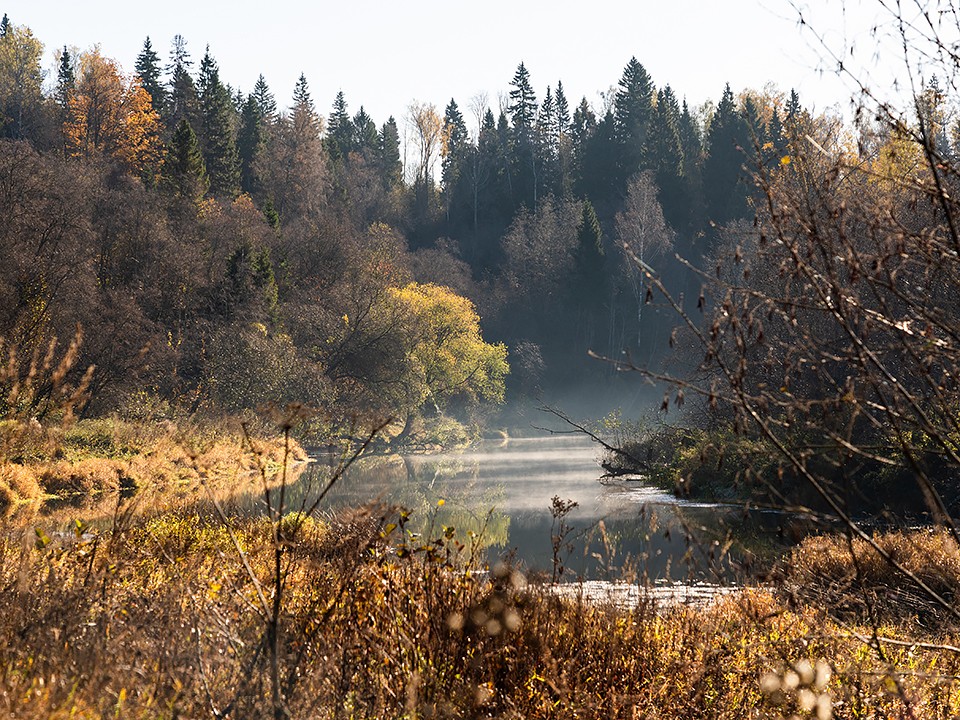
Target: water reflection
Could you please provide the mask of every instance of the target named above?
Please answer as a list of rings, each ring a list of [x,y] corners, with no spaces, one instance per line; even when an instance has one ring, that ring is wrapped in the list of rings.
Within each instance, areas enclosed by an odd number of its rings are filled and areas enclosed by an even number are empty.
[[[367,459],[358,463],[329,496],[330,507],[357,505],[372,501],[393,503],[412,510],[411,527],[426,533],[428,527],[454,526],[462,539],[472,532],[482,536],[490,562],[505,556],[532,572],[551,577],[554,567],[554,543],[557,521],[551,513],[551,499],[555,496],[578,504],[564,519],[570,526],[569,543],[559,550],[566,578],[604,579],[629,575],[652,581],[679,580],[733,580],[755,554],[775,542],[779,516],[746,512],[740,507],[685,502],[641,483],[600,484],[596,445],[581,436],[553,436],[547,437],[485,442],[475,448],[452,454]]]

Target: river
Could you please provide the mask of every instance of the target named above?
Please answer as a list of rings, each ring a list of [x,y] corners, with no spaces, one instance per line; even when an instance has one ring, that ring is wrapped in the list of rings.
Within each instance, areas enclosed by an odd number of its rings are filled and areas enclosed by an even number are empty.
[[[329,511],[376,501],[402,506],[411,512],[408,528],[426,539],[440,536],[444,528],[453,527],[455,537],[468,546],[474,541],[483,544],[482,557],[491,563],[504,559],[543,579],[582,580],[640,579],[654,583],[735,583],[749,560],[777,543],[781,517],[775,514],[748,512],[737,506],[688,502],[638,481],[600,482],[599,446],[579,434],[502,440],[487,440],[467,450],[436,455],[369,458],[358,463],[330,493],[324,506]],[[568,512],[558,514],[552,498],[570,506]],[[322,463],[313,472],[323,473]]]

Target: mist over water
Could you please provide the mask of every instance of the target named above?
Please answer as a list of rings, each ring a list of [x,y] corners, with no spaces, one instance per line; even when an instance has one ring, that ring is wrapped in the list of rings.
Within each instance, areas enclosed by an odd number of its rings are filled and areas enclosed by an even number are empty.
[[[687,502],[639,481],[602,483],[598,444],[581,435],[552,435],[501,441],[489,440],[460,453],[367,459],[355,466],[330,496],[330,508],[355,506],[374,501],[397,504],[411,510],[410,529],[426,536],[453,525],[463,540],[471,530],[482,538],[489,563],[504,558],[535,574],[550,576],[554,569],[553,537],[560,528],[551,513],[552,497],[577,504],[562,520],[571,528],[558,551],[565,579],[617,579],[627,572],[630,578],[657,581],[703,581],[734,580],[730,559],[737,560],[740,546],[732,542],[728,558],[720,551],[733,533],[743,536],[758,532],[763,523],[737,507]]]

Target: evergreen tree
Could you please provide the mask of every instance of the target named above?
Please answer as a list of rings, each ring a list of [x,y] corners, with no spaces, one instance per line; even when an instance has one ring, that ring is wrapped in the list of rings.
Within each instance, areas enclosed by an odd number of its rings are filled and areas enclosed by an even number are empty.
[[[535,138],[537,111],[537,100],[531,84],[529,72],[521,62],[510,85],[514,88],[509,93],[510,103],[508,107],[512,129],[511,143],[512,187],[514,200],[516,204],[532,203],[531,207],[536,207],[538,195],[538,156]]]
[[[548,192],[557,192],[559,188],[559,177],[558,166],[559,154],[558,150],[559,138],[557,115],[552,89],[548,86],[538,114],[535,134],[539,186],[537,195],[542,195]]]
[[[614,101],[615,137],[621,148],[621,157],[619,165],[619,181],[623,182],[643,167],[643,151],[653,111],[654,86],[651,78],[644,67],[633,56],[624,69]]]
[[[380,133],[380,170],[381,180],[385,188],[391,190],[402,185],[402,163],[400,151],[400,143],[398,127],[394,117],[390,116],[387,121],[382,127]]]
[[[573,324],[574,341],[579,350],[596,349],[597,328],[603,326],[601,315],[609,293],[609,283],[605,269],[605,261],[601,226],[593,206],[588,199],[582,202],[581,218],[577,231],[577,243],[573,253],[574,259],[570,278],[567,284],[567,311]]]
[[[509,93],[510,102],[508,109],[515,136],[520,140],[531,141],[537,112],[537,103],[535,94],[532,87],[529,72],[522,61],[510,83],[513,89]]]
[[[202,153],[195,133],[187,120],[183,117],[178,124],[173,135],[167,161],[164,165],[164,182],[176,196],[192,203],[198,203],[206,193],[210,185]]]
[[[444,119],[444,134],[446,141],[441,163],[441,179],[445,194],[450,195],[459,177],[461,166],[465,156],[466,148],[469,143],[469,136],[465,121],[455,100],[451,99],[445,110]]]
[[[442,199],[446,214],[446,218],[449,234],[455,235],[453,228],[466,224],[470,206],[468,184],[469,167],[474,149],[470,141],[466,123],[456,101],[452,98],[445,109],[443,122],[444,146],[442,151],[441,170]]]
[[[243,191],[252,194],[256,193],[259,189],[256,168],[256,163],[265,146],[266,136],[261,107],[255,95],[251,94],[245,100],[241,114],[237,138],[237,151],[240,169],[240,186]]]
[[[7,37],[10,27],[10,22],[7,14],[5,12],[0,22],[0,39]]]
[[[557,137],[558,175],[557,189],[561,195],[566,196],[572,192],[573,154],[573,144],[571,134],[571,118],[568,101],[563,90],[562,82],[558,81],[555,96]]]
[[[704,196],[708,220],[721,225],[733,219],[747,217],[750,212],[746,201],[747,189],[743,181],[744,148],[751,146],[748,126],[737,107],[728,83],[710,123],[707,135],[707,152],[703,168]]]
[[[166,122],[168,127],[177,127],[182,119],[186,119],[191,126],[199,122],[199,118],[196,86],[190,72],[192,63],[185,39],[179,34],[172,39],[171,62],[168,68],[171,76]]]
[[[683,166],[682,173],[689,199],[687,210],[689,214],[688,226],[695,228],[700,226],[703,211],[701,166],[703,153],[703,140],[700,125],[691,113],[686,100],[683,100],[679,124],[679,134],[683,159]]]
[[[166,107],[167,103],[166,90],[162,82],[162,72],[159,56],[152,47],[149,35],[145,40],[142,49],[135,62],[135,70],[144,89],[150,94],[153,107],[163,118],[166,114]]]
[[[576,187],[577,194],[590,199],[600,216],[611,220],[616,210],[616,205],[623,190],[623,186],[618,177],[618,162],[621,156],[622,147],[618,142],[616,136],[616,119],[611,109],[607,113],[584,142],[579,159],[579,175]]]
[[[74,63],[74,59],[66,46],[64,46],[58,66],[58,73],[55,97],[57,102],[61,108],[66,108],[70,94],[74,89],[76,81]]]
[[[240,186],[240,173],[234,129],[234,108],[229,92],[220,80],[218,67],[208,48],[201,62],[197,85],[201,118],[201,146],[210,180],[210,190],[215,196],[233,198],[238,193]]]
[[[347,110],[347,105],[343,91],[338,91],[328,122],[328,128],[326,142],[328,153],[333,160],[346,160],[349,154],[353,149],[352,145],[354,133],[353,126]]]
[[[277,113],[277,106],[274,95],[270,90],[265,80],[264,76],[260,74],[255,84],[252,95],[256,103],[261,122],[265,124],[271,124],[275,121]]]
[[[659,199],[666,219],[676,230],[687,220],[688,211],[686,187],[682,181],[683,169],[683,153],[679,130],[680,118],[680,109],[669,85],[659,91],[644,149],[645,165],[653,169],[655,182],[659,190]]]
[[[353,145],[367,163],[375,163],[379,153],[379,135],[376,125],[362,105],[352,121],[354,133]]]

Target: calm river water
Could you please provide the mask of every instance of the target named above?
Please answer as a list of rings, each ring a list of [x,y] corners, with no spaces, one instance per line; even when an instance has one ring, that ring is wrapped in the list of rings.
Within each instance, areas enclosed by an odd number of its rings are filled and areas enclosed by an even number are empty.
[[[556,568],[553,538],[558,534],[558,522],[551,513],[553,497],[576,504],[563,519],[570,529],[558,551],[564,579],[647,579],[651,581],[735,581],[745,559],[774,543],[779,530],[780,516],[749,513],[735,506],[689,503],[637,481],[600,482],[599,446],[583,436],[562,435],[486,442],[465,451],[438,455],[368,458],[356,465],[329,496],[325,507],[354,506],[374,501],[400,505],[411,511],[410,529],[437,537],[445,526],[456,528],[458,538],[466,542],[472,533],[481,539],[489,562],[502,558],[549,579]],[[321,462],[313,472],[323,472]]]

